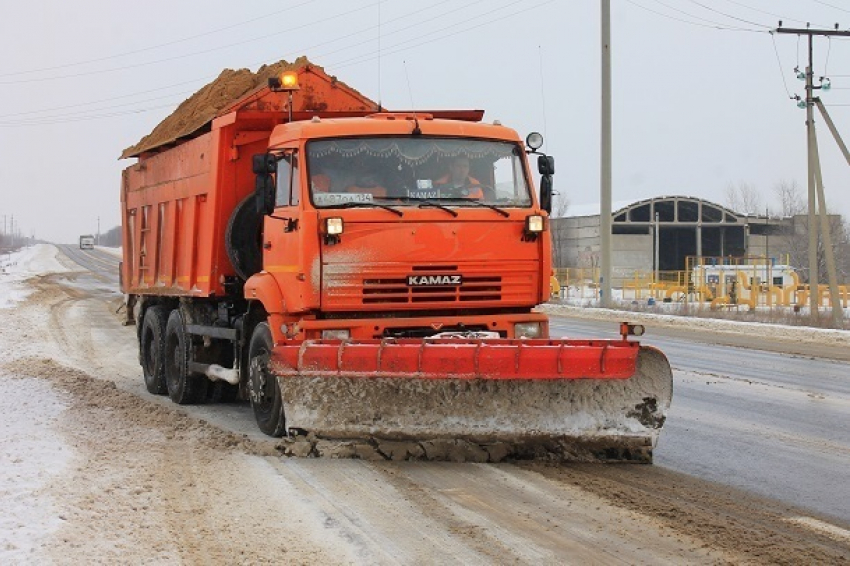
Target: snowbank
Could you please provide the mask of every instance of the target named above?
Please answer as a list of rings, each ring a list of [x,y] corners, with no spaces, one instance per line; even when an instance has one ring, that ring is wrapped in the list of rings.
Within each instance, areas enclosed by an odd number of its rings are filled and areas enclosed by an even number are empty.
[[[0,308],[9,308],[26,298],[31,290],[26,290],[22,283],[34,276],[69,271],[66,267],[61,264],[57,257],[58,250],[55,246],[47,244],[37,244],[7,255],[0,256]]]
[[[636,322],[659,327],[698,329],[719,333],[758,337],[839,346],[850,346],[850,331],[844,330],[823,329],[767,323],[724,320],[684,316],[627,311],[599,308],[589,308],[567,305],[549,304],[540,305],[537,310],[553,315],[561,315],[587,319]]]

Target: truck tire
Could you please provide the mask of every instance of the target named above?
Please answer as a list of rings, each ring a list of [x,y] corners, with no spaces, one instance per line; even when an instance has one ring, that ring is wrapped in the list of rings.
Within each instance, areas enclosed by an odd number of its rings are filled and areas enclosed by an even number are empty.
[[[269,370],[268,365],[273,345],[272,336],[267,322],[258,323],[252,334],[249,347],[249,396],[258,427],[264,433],[273,437],[280,437],[284,435],[285,429],[285,418],[281,393],[278,380]]]
[[[139,335],[140,359],[146,388],[151,394],[164,395],[167,391],[165,380],[165,341],[168,312],[165,307],[157,305],[149,308],[145,312]]]
[[[178,404],[192,404],[197,403],[205,399],[209,381],[205,376],[192,373],[188,369],[190,350],[190,337],[186,334],[182,316],[178,308],[171,312],[166,326],[165,351],[165,380],[168,394],[172,401]]]

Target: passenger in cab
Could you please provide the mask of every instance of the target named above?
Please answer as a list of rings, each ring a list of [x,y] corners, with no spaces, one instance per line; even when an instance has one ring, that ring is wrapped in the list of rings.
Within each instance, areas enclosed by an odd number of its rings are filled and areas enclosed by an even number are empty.
[[[380,179],[376,164],[372,163],[368,164],[360,163],[356,167],[356,172],[354,180],[346,189],[346,192],[351,193],[371,194],[374,198],[384,198],[388,194]]]
[[[480,199],[484,197],[480,182],[470,175],[470,161],[468,157],[460,155],[451,159],[448,171],[444,176],[435,180],[435,187],[439,189],[443,195],[459,197]]]

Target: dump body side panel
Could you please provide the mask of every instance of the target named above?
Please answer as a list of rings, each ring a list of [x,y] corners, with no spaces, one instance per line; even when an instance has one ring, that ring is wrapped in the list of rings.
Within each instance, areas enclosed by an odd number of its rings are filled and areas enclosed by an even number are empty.
[[[208,296],[213,292],[211,234],[214,229],[218,156],[217,148],[220,142],[221,130],[208,133],[172,149],[148,158],[126,169],[124,173],[124,247],[125,292],[137,294],[151,294]]]

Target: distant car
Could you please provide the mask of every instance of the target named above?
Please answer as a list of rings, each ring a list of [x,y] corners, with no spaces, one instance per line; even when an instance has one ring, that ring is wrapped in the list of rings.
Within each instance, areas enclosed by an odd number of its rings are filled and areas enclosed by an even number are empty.
[[[95,240],[94,236],[90,235],[81,235],[79,241],[79,249],[94,249]]]

